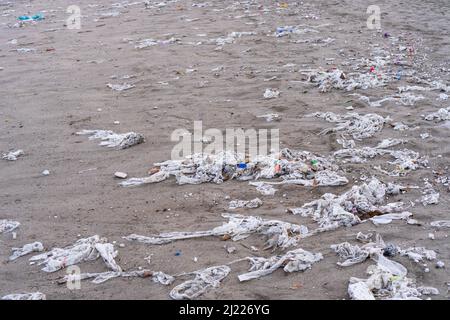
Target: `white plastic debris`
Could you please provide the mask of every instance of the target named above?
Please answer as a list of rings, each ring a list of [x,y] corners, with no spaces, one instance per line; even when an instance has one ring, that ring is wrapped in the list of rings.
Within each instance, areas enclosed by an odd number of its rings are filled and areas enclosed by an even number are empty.
[[[342,116],[331,112],[317,112],[307,116],[312,116],[320,118],[333,123],[337,123],[336,127],[323,130],[320,134],[326,134],[330,132],[335,132],[342,131],[346,134],[351,135],[355,139],[359,140],[371,137],[382,130],[384,125],[389,119],[376,114],[368,114],[362,115],[353,112],[349,112]]]
[[[411,279],[407,278],[403,270],[400,274],[396,268],[388,265],[384,261],[394,262],[380,255],[381,260],[375,265],[368,266],[367,273],[370,275],[368,279],[350,278],[348,290],[349,295],[352,300],[367,300],[384,299],[395,300],[420,299],[421,294]],[[397,263],[392,266],[400,266],[405,270],[403,266]]]
[[[115,251],[114,248],[113,244],[109,243],[96,243],[94,246],[95,248],[99,253],[105,263],[108,267],[110,269],[117,272],[121,272],[122,270],[120,266],[118,265],[114,259],[115,258],[117,257],[118,251]]]
[[[16,161],[18,157],[23,155],[24,153],[24,151],[20,149],[17,150],[8,152],[9,153],[5,153],[2,155],[2,159],[10,161]]]
[[[193,272],[195,276],[194,280],[189,280],[180,284],[173,288],[169,294],[171,298],[176,300],[191,299],[197,298],[203,294],[208,290],[212,288],[218,288],[222,280],[228,275],[231,270],[228,266],[224,265],[220,266],[215,266],[207,268]]]
[[[46,176],[50,175],[50,171],[46,169],[47,170],[43,170],[41,174],[44,176]]]
[[[116,254],[113,250],[112,245],[106,243],[107,239],[101,238],[97,235],[77,240],[74,244],[63,248],[54,248],[50,251],[31,257],[29,260],[33,262],[39,261],[38,265],[46,265],[41,269],[46,272],[54,272],[69,266],[77,264],[86,261],[91,261],[95,260],[101,256],[109,268],[119,270],[121,268],[115,263],[114,258]]]
[[[388,164],[393,165],[394,169],[390,171],[385,170],[380,167],[374,167],[379,171],[390,176],[402,176],[413,170],[416,170],[422,167],[426,167],[428,164],[427,158],[420,156],[420,154],[414,151],[406,149],[400,150],[389,150],[388,148],[398,145],[405,141],[398,139],[385,139],[374,147],[368,147],[348,149],[343,149],[336,151],[333,155],[337,158],[349,158],[349,161],[353,163],[362,163],[371,158],[378,156],[389,155],[395,159],[392,161],[388,161]]]
[[[422,262],[426,260],[431,261],[436,259],[437,255],[435,251],[427,249],[423,247],[409,247],[411,248],[404,249],[400,249],[399,252],[401,256],[406,256],[410,259],[417,263],[418,263]]]
[[[118,84],[113,84],[109,83],[105,85],[111,89],[111,90],[115,91],[119,91],[119,92],[131,89],[135,87],[136,86],[128,83]]]
[[[392,124],[394,127],[393,129],[397,131],[404,131],[409,130],[409,126],[401,122],[396,122]]]
[[[341,226],[351,226],[359,223],[363,220],[370,218],[375,215],[379,215],[403,211],[403,203],[399,202],[390,203],[384,206],[386,195],[392,193],[395,188],[390,187],[380,182],[377,178],[372,178],[369,182],[354,186],[348,191],[339,196],[329,193],[324,194],[320,199],[304,204],[301,208],[287,209],[291,212],[306,217],[311,216],[319,225],[319,229],[315,230],[318,232],[335,229]]]
[[[416,96],[408,92],[404,93],[402,93],[390,96],[387,96],[379,100],[375,101],[370,101],[370,98],[366,96],[357,93],[351,94],[350,95],[358,96],[360,101],[362,101],[366,103],[371,107],[381,107],[384,102],[388,102],[392,101],[396,103],[396,104],[400,104],[408,106],[412,106],[418,101],[425,99],[425,97],[421,95]]]
[[[230,238],[234,241],[238,241],[248,237],[254,233],[265,235],[268,239],[266,243],[267,248],[275,248],[279,247],[283,249],[297,244],[300,239],[308,234],[308,230],[305,226],[293,224],[276,220],[265,220],[259,217],[226,214],[221,215],[230,220],[221,226],[205,231],[163,233],[158,235],[148,236],[144,236],[132,234],[123,238],[132,241],[136,241],[148,244],[157,245],[169,243],[174,241],[188,239],[212,236],[220,236]]]
[[[34,292],[30,293],[19,293],[6,295],[1,298],[1,300],[46,300],[46,295],[40,292]]]
[[[33,252],[40,252],[44,251],[44,248],[41,242],[35,242],[27,244],[26,244],[21,248],[12,248],[13,254],[9,257],[9,261],[13,261],[17,259],[18,258]]]
[[[0,222],[0,234],[3,233],[10,232],[14,230],[20,226],[20,222],[14,221],[13,220],[1,219]]]
[[[267,122],[278,121],[279,121],[281,120],[281,116],[279,114],[273,113],[269,113],[271,114],[266,114],[258,116],[256,117],[259,118],[265,118]]]
[[[450,220],[437,220],[439,221],[434,221],[429,224],[432,226],[438,228],[442,228],[447,227],[445,228],[450,228]]]
[[[425,206],[433,204],[438,204],[440,195],[438,192],[436,192],[432,185],[432,184],[427,181],[425,181],[424,192],[423,190],[423,195],[420,200],[423,205]]]
[[[392,222],[392,220],[408,220],[411,215],[412,217],[412,213],[408,212],[404,211],[406,212],[396,213],[390,213],[372,217],[372,218],[369,219],[376,225],[381,225],[388,224]]]
[[[213,40],[217,46],[222,47],[226,44],[230,44],[235,42],[235,39],[240,38],[243,36],[257,35],[256,34],[255,32],[231,32],[225,37],[221,37]]]
[[[436,121],[441,121],[450,120],[450,107],[446,108],[442,108],[440,109],[436,112],[429,114],[426,117],[425,115],[425,120],[429,121],[438,120]]]
[[[263,195],[269,196],[270,195],[274,195],[277,190],[277,189],[274,188],[269,184],[262,182],[250,182],[250,185],[255,186],[256,186],[256,190]]]
[[[240,208],[256,208],[260,207],[263,203],[259,198],[256,198],[252,200],[234,200],[230,201],[229,205],[229,209],[232,210],[234,210]]]
[[[417,288],[417,290],[423,295],[439,295],[439,290],[433,287],[428,287],[422,286]]]
[[[315,29],[311,28],[301,28],[301,26],[280,26],[282,27],[277,27],[275,34],[276,37],[281,37],[293,34],[297,34],[315,33],[319,33],[319,31]]]
[[[360,263],[366,260],[369,256],[369,251],[364,250],[360,248],[360,247],[356,245],[352,245],[348,242],[344,242],[339,244],[331,245],[331,249],[336,252],[343,262],[337,262],[338,265],[345,267]]]
[[[135,46],[136,49],[143,49],[149,47],[151,47],[157,45],[165,45],[177,43],[181,40],[173,37],[170,38],[166,40],[162,40],[148,39],[139,40]]]
[[[242,181],[262,179],[270,179],[281,178],[280,183],[291,183],[309,186],[318,186],[342,185],[348,183],[347,179],[338,175],[339,167],[330,160],[306,151],[296,151],[284,148],[280,153],[273,153],[266,156],[258,156],[247,162],[244,155],[233,152],[221,152],[217,154],[193,154],[181,160],[170,160],[160,163],[155,163],[155,167],[151,176],[142,178],[131,178],[119,184],[123,186],[135,186],[163,181],[170,176],[175,176],[178,184],[198,184],[211,182],[218,183],[233,179]]]
[[[113,131],[107,130],[83,130],[75,134],[80,135],[89,135],[89,140],[100,139],[101,141],[100,146],[106,146],[112,148],[125,149],[130,147],[144,142],[145,140],[143,135],[138,133],[132,132],[125,133],[121,134],[114,133]]]
[[[445,263],[442,261],[437,261],[436,264],[436,268],[443,269],[441,268],[445,268]]]
[[[86,273],[69,275],[65,275],[62,279],[58,280],[60,284],[73,281],[91,279],[93,278],[92,283],[99,284],[112,279],[120,277],[127,278],[137,277],[142,278],[152,277],[153,281],[165,285],[170,285],[175,279],[175,278],[160,271],[156,272],[146,269],[141,270],[127,271],[110,271],[98,273]]]
[[[366,89],[383,86],[387,84],[388,80],[384,75],[380,77],[372,73],[357,73],[347,74],[339,69],[334,69],[326,71],[314,70],[304,71],[302,72],[308,76],[308,81],[316,84],[319,88],[320,92],[328,92],[332,89],[351,91],[357,89]]]
[[[269,99],[278,98],[280,94],[280,92],[278,90],[270,88],[267,88],[264,93],[263,96],[265,99]]]
[[[357,236],[356,234],[356,239],[362,242],[370,242],[373,236],[373,234],[371,233],[365,234],[361,232],[358,232]]]
[[[283,268],[284,271],[289,273],[293,272],[304,271],[311,268],[311,265],[323,259],[322,253],[313,253],[300,248],[288,252],[283,255],[273,256],[269,258],[257,257],[246,257],[250,262],[251,266],[248,273],[242,274],[238,276],[239,282],[247,281],[269,275],[279,268]]]

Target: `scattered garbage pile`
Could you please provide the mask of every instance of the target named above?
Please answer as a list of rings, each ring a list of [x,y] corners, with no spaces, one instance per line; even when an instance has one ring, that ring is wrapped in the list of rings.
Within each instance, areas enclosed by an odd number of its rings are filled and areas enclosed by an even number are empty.
[[[136,186],[164,181],[171,176],[175,176],[178,185],[189,184],[198,184],[210,182],[219,183],[229,180],[247,181],[252,180],[281,178],[282,180],[275,183],[284,184],[284,183],[301,184],[305,186],[328,186],[345,185],[349,181],[344,177],[338,174],[339,167],[330,159],[305,151],[295,151],[288,149],[284,149],[279,153],[263,156],[259,156],[247,161],[243,155],[232,152],[220,152],[216,154],[194,154],[182,160],[170,160],[160,163],[155,163],[155,167],[150,170],[151,176],[140,178],[131,178],[119,184],[123,187]]]
[[[352,245],[347,242],[330,246],[344,261],[337,264],[343,267],[348,267],[363,262],[369,258],[377,263],[368,267],[367,272],[369,278],[365,279],[353,277],[349,279],[348,293],[351,299],[356,300],[374,300],[378,299],[385,300],[418,300],[422,295],[439,294],[438,289],[431,287],[417,287],[414,280],[406,277],[408,271],[403,265],[388,258],[398,254],[407,256],[417,262],[422,261],[424,256],[429,260],[436,259],[436,252],[422,248],[410,248],[403,250],[391,244],[386,245],[380,235],[377,234],[375,240],[360,247],[356,245]]]
[[[381,182],[377,178],[373,178],[368,182],[358,186],[354,186],[348,191],[339,196],[329,193],[324,194],[320,199],[305,204],[301,207],[288,209],[288,211],[296,215],[300,215],[304,217],[310,217],[317,222],[319,227],[315,232],[320,232],[332,230],[342,226],[350,226],[358,224],[364,220],[369,219],[375,216],[396,212],[402,212],[405,205],[401,202],[394,202],[385,204],[386,195],[398,195],[401,191],[407,188],[392,184],[387,185]]]
[[[406,175],[409,172],[420,168],[424,168],[428,166],[428,160],[426,156],[422,156],[417,152],[408,149],[398,150],[387,149],[401,144],[405,142],[400,139],[385,139],[374,147],[350,148],[338,150],[334,153],[334,157],[338,159],[348,159],[349,162],[354,163],[364,163],[369,159],[378,156],[388,155],[395,159],[392,161],[388,161],[388,164],[395,167],[389,171],[378,166],[374,167],[376,170],[389,176],[397,177]]]

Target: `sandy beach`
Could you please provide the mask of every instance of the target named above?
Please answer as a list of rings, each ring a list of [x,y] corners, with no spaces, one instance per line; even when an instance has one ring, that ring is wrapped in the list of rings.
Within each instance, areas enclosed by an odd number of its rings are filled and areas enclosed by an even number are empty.
[[[102,0],[0,1],[0,154],[21,149],[24,153],[14,161],[0,160],[0,218],[20,222],[18,229],[0,234],[0,295],[41,291],[49,299],[171,299],[168,292],[188,278],[177,278],[168,286],[143,278],[117,278],[98,284],[83,279],[80,289],[72,290],[57,281],[67,273],[65,267],[53,273],[42,271],[43,265],[30,264],[30,254],[10,262],[11,249],[39,240],[47,251],[72,245],[76,240],[96,235],[107,238],[118,252],[115,260],[124,271],[148,269],[173,275],[221,265],[250,256],[270,257],[298,248],[324,255],[306,271],[288,273],[280,269],[258,279],[240,283],[238,276],[250,270],[248,261],[233,263],[229,275],[196,299],[350,299],[348,291],[350,277],[367,278],[366,269],[375,262],[371,259],[345,268],[336,264],[342,260],[329,246],[344,242],[359,245],[356,234],[380,234],[385,242],[402,248],[423,247],[437,252],[437,259],[416,262],[401,254],[390,258],[402,264],[416,285],[438,288],[438,295],[422,295],[420,299],[448,299],[450,258],[449,227],[435,228],[430,222],[449,220],[449,197],[450,118],[426,117],[450,106],[450,2],[442,0],[401,2],[377,1],[381,14],[381,31],[367,28],[367,1],[209,1],[119,2]],[[174,176],[158,183],[123,188],[114,172],[125,172],[130,177],[145,177],[154,164],[170,159],[175,144],[170,135],[177,129],[193,130],[194,121],[202,121],[203,128],[279,129],[280,147],[305,151],[332,159],[349,183],[338,186],[276,185],[275,195],[263,195],[246,180],[177,185]],[[316,229],[316,220],[287,212],[330,193],[339,195],[372,179],[412,187],[397,195],[386,195],[385,203],[401,201],[418,224],[409,224],[405,219],[377,225],[368,220],[306,237],[288,249],[263,250],[265,237],[257,233],[236,242],[215,236],[176,241],[161,245],[150,245],[124,239],[128,234],[153,235],[166,232],[207,230],[222,225],[231,200],[262,199],[261,207],[234,209],[232,213],[283,221]],[[349,113],[376,114],[385,120],[381,129],[361,139],[344,130],[322,131],[340,124],[311,114],[319,112],[343,116]],[[411,150],[421,158],[412,162],[417,168],[401,168],[388,153],[362,159],[336,158],[335,151],[377,146],[384,139],[402,139],[388,150]],[[126,149],[108,148],[76,132],[94,129],[111,130],[118,133],[135,132],[145,135],[145,142]],[[109,271],[102,259],[77,263],[82,273]],[[68,28],[68,6],[77,5],[81,9],[80,29]],[[425,205],[421,199],[430,189],[439,194],[439,202]],[[18,16],[42,13],[43,20],[19,22]],[[268,99],[263,96],[268,87],[279,92],[279,96]],[[133,86],[123,91],[113,90],[115,84]],[[265,114],[277,114],[279,119],[266,122]],[[350,148],[337,142],[343,139],[354,141]],[[340,72],[335,80],[325,78],[334,71]],[[436,268],[437,260],[445,263],[445,268]],[[369,78],[367,87],[359,82]]]

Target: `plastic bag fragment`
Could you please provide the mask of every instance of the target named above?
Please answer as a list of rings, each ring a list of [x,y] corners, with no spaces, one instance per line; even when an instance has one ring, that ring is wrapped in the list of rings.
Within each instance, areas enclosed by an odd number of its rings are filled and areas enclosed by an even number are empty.
[[[283,267],[284,272],[291,272],[304,271],[311,268],[311,265],[323,259],[322,253],[313,253],[300,248],[288,252],[282,255],[273,256],[269,258],[257,257],[246,257],[250,262],[251,266],[248,273],[242,274],[238,276],[239,282],[247,281],[265,276],[272,273],[279,268]]]
[[[229,209],[232,210],[234,210],[240,208],[256,208],[260,207],[263,203],[259,198],[256,198],[252,200],[234,200],[230,201],[229,205]]]
[[[362,115],[353,112],[349,112],[343,116],[335,114],[332,112],[317,112],[310,115],[316,117],[321,118],[329,122],[337,123],[336,127],[323,130],[320,134],[325,134],[332,132],[344,131],[345,134],[349,134],[355,139],[359,140],[371,137],[382,130],[384,125],[389,119],[376,114],[368,114]]]
[[[34,256],[29,259],[31,261],[39,261],[38,265],[45,265],[45,267],[41,269],[46,272],[54,272],[69,266],[85,261],[92,261],[98,259],[102,253],[102,257],[109,268],[113,268],[120,270],[114,260],[115,253],[114,253],[112,245],[103,246],[101,245],[96,247],[97,244],[106,244],[107,239],[101,238],[97,235],[77,240],[74,244],[63,248],[54,248],[50,251]]]
[[[224,265],[220,266],[216,266],[210,267],[200,270],[193,272],[195,276],[194,280],[189,280],[180,284],[173,288],[169,294],[171,298],[175,300],[192,299],[199,297],[211,288],[216,288],[220,286],[220,282],[228,275],[231,270],[229,266]]]
[[[13,231],[14,230],[20,226],[20,222],[14,221],[13,220],[1,219],[0,222],[0,233],[4,233]]]
[[[396,189],[391,186],[381,183],[377,178],[372,178],[369,182],[354,186],[346,192],[338,196],[330,193],[325,193],[320,199],[304,204],[301,208],[287,209],[291,212],[306,217],[310,216],[315,221],[319,224],[319,230],[314,230],[317,232],[335,229],[341,226],[351,226],[359,223],[363,220],[379,215],[402,211],[404,203],[398,202],[391,203],[384,205],[386,195]]]
[[[108,130],[83,130],[75,134],[80,135],[90,135],[89,140],[100,139],[101,141],[100,146],[104,146],[112,148],[125,149],[144,142],[145,141],[144,136],[138,133],[132,132],[125,133],[121,134],[117,134],[112,131]]]
[[[439,228],[443,228],[445,227],[450,228],[450,220],[437,220],[439,221],[434,221],[430,223],[431,225],[431,226]]]
[[[436,121],[441,121],[450,120],[450,107],[446,108],[442,108],[440,109],[436,112],[429,114],[426,117],[425,115],[425,120],[429,121],[438,120]]]
[[[337,262],[338,265],[345,267],[360,263],[366,260],[369,256],[369,252],[360,248],[360,247],[356,245],[352,245],[348,242],[344,242],[336,245],[331,245],[331,249],[335,251],[342,260],[345,260],[342,262]]]
[[[305,226],[293,224],[276,220],[265,220],[259,217],[227,214],[221,215],[230,220],[221,226],[205,231],[163,233],[158,235],[148,236],[144,236],[132,234],[123,238],[132,241],[137,241],[143,243],[157,245],[169,243],[174,241],[211,236],[225,236],[229,237],[234,241],[238,241],[247,237],[254,233],[265,235],[267,237],[266,248],[285,248],[296,245],[300,239],[308,234],[308,230]]]
[[[46,295],[40,292],[34,292],[30,293],[19,293],[6,295],[1,298],[1,300],[46,300]]]
[[[21,248],[12,248],[13,254],[9,257],[9,261],[13,261],[17,259],[18,258],[33,252],[41,252],[45,249],[44,248],[41,242],[35,242],[27,244],[26,244]]]
[[[122,277],[126,278],[137,277],[144,278],[151,277],[154,282],[160,283],[164,285],[170,285],[176,279],[169,275],[159,271],[155,272],[147,269],[142,270],[126,271],[110,271],[98,273],[86,273],[70,275],[65,275],[62,279],[58,280],[59,285],[60,284],[73,281],[84,280],[94,278],[91,283],[99,284],[114,278]]]
[[[24,153],[24,151],[20,149],[19,150],[11,151],[2,155],[2,159],[10,161],[16,161],[18,157],[23,155]]]

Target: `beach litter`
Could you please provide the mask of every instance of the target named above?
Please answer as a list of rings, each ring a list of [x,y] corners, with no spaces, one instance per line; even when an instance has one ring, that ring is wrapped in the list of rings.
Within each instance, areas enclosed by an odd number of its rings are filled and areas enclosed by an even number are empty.
[[[118,134],[112,131],[108,130],[84,130],[75,133],[78,135],[88,135],[90,140],[101,139],[100,146],[105,146],[110,148],[125,149],[144,142],[145,140],[144,136],[141,134],[133,132],[129,132],[121,134]]]
[[[9,153],[5,153],[2,155],[2,159],[10,161],[15,161],[21,156],[24,154],[24,151],[20,149],[17,150],[8,152]]]
[[[123,238],[130,241],[135,241],[146,244],[157,245],[170,243],[174,241],[198,238],[214,236],[237,241],[244,239],[255,233],[265,235],[267,239],[265,249],[275,249],[279,247],[283,249],[296,245],[300,239],[308,234],[307,227],[277,220],[266,220],[259,217],[238,215],[239,214],[222,214],[222,217],[230,219],[227,223],[209,230],[202,231],[182,232],[176,232],[162,233],[158,235],[145,236],[134,234],[129,235]]]

